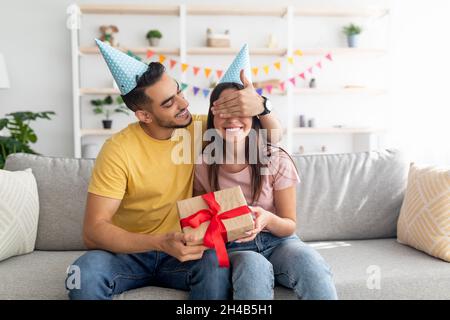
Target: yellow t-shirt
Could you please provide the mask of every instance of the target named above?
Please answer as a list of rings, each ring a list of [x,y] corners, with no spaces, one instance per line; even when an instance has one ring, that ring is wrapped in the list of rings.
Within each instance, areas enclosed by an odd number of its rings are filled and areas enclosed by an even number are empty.
[[[201,150],[201,146],[194,149],[194,141],[200,139],[205,129],[206,115],[193,115],[193,121],[186,129],[175,129],[174,136],[186,133],[190,134],[190,140],[183,140],[187,137],[178,138],[178,142],[172,139],[164,140],[155,139],[146,134],[137,121],[126,128],[114,135],[105,142],[96,160],[89,187],[88,192],[101,196],[122,200],[119,209],[113,217],[113,224],[130,232],[152,234],[180,231],[179,218],[176,205],[176,201],[192,197],[194,170],[194,159]],[[172,153],[186,156],[187,163],[181,163],[180,158],[173,157]],[[190,148],[189,152],[180,151],[182,143]]]

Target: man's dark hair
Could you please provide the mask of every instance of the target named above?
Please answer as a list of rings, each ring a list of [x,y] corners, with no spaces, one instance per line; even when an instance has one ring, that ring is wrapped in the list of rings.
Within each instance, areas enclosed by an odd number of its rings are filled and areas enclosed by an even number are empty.
[[[142,105],[149,104],[152,100],[146,95],[145,90],[147,87],[152,85],[158,81],[162,76],[165,71],[165,66],[158,62],[151,62],[148,67],[148,68],[137,80],[137,85],[135,88],[125,95],[122,95],[122,98],[127,107],[134,112],[141,108]]]

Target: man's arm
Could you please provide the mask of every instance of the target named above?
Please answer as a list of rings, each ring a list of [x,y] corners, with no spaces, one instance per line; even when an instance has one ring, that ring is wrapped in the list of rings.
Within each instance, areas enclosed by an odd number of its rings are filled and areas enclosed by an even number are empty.
[[[161,235],[149,235],[129,232],[119,227],[115,226],[112,222],[112,218],[120,206],[121,200],[119,200],[88,193],[83,232],[83,239],[88,249],[100,249],[118,253],[137,253],[155,250],[164,252],[176,258],[181,261],[195,260],[201,258],[206,247],[200,245],[194,246],[185,246],[186,241],[195,241],[192,237],[179,232]]]
[[[264,100],[256,91],[252,84],[245,76],[245,75],[242,69],[240,74],[241,80],[244,85],[244,89],[234,92],[216,100],[212,109],[213,114],[224,118],[237,117],[248,117],[260,115],[264,110]],[[268,140],[274,144],[279,142],[281,139],[283,130],[280,121],[271,113],[259,117],[262,127],[267,130],[268,136]]]

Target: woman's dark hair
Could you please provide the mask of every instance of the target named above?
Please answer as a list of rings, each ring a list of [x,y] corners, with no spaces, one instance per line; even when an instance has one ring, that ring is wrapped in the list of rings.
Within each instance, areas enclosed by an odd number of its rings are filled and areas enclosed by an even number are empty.
[[[262,183],[261,168],[267,166],[261,162],[258,156],[256,163],[250,163],[251,177],[252,203],[255,203],[259,198],[262,188]],[[210,106],[207,121],[207,129],[214,129],[214,116],[211,111],[211,108],[213,104],[219,97],[222,92],[227,89],[231,89],[242,90],[244,87],[240,83],[226,82],[217,85],[212,92],[210,98]],[[213,163],[208,165],[208,171],[209,181],[212,189],[215,191],[220,190],[218,178],[219,164]],[[255,115],[252,119],[252,128],[258,133],[259,129],[261,129],[261,124],[259,119]],[[245,160],[249,163],[249,135],[245,139]],[[267,141],[260,141],[257,137],[258,145],[258,149]],[[225,144],[223,144],[223,154],[225,157]],[[214,149],[211,155],[214,156]]]
[[[151,98],[145,94],[145,90],[147,87],[152,85],[161,79],[162,76],[165,71],[165,66],[158,62],[151,62],[149,65],[147,70],[136,80],[137,84],[135,88],[125,95],[121,96],[124,102],[128,108],[134,112],[140,109],[142,105],[150,104]]]

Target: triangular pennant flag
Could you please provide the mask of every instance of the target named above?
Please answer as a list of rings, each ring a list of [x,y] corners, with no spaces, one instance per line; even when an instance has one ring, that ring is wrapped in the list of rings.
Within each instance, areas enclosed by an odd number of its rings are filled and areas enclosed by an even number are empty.
[[[166,61],[166,56],[164,55],[159,55],[159,61],[160,63],[164,63],[165,59]]]
[[[95,38],[96,43],[99,48],[102,55],[107,64],[107,65],[117,84],[122,95],[126,95],[137,86],[136,80],[147,71],[148,65],[129,56],[123,52],[108,45]]]
[[[249,82],[252,82],[252,78],[248,46],[249,45],[245,44],[234,59],[232,63],[226,71],[219,83],[228,82],[232,82],[236,83],[243,84],[240,78],[240,72],[242,69],[244,73]]]
[[[180,91],[184,91],[188,86],[188,84],[182,82],[181,84]]]
[[[193,90],[194,96],[199,92],[200,88],[195,86],[194,85]]]
[[[316,66],[320,68],[321,70],[322,66],[322,65],[320,61],[316,63]]]
[[[200,68],[195,66],[193,68],[193,72],[195,76],[197,75],[200,70]]]
[[[267,92],[270,94],[271,94],[273,86],[271,85],[267,85],[266,88]]]
[[[305,73],[303,72],[298,75],[304,80],[306,80]]]
[[[211,72],[211,69],[209,68],[204,68],[205,76],[208,78]]]
[[[127,52],[127,56],[128,54],[129,56],[134,58],[139,61],[143,61],[142,60],[139,56],[135,55],[132,51],[128,50]]]
[[[289,63],[292,64],[294,63],[294,61],[293,57],[289,57],[287,58]]]
[[[223,73],[223,71],[221,70],[216,70],[216,72],[218,79],[220,79]]]
[[[309,73],[312,74],[313,67],[309,67],[308,70]]]
[[[262,95],[263,91],[263,89],[261,88],[257,88],[256,91],[259,95]]]
[[[281,63],[279,62],[275,62],[274,65],[277,70],[280,70],[281,66]]]
[[[264,67],[263,65],[263,69],[266,75],[267,73],[268,75],[269,70],[269,66],[265,65]]]
[[[303,54],[303,52],[302,51],[298,49],[299,50],[295,50],[294,53],[295,54],[299,56],[302,56]]]
[[[291,83],[295,86],[296,85],[296,81],[295,77],[293,77],[289,79]]]
[[[182,63],[181,66],[182,72],[185,72],[187,70],[189,65],[185,63]]]
[[[252,71],[255,76],[257,76],[258,70],[258,69],[259,68],[256,67],[252,68]]]
[[[177,61],[172,59],[170,61],[170,67],[171,69],[176,65]]]
[[[151,50],[147,50],[146,55],[147,58],[151,58],[154,54],[155,53]]]
[[[332,58],[331,53],[329,53],[325,56],[328,60],[332,61]]]
[[[203,94],[205,98],[209,95],[210,90],[208,89],[203,89],[202,92],[203,90]]]
[[[285,82],[283,81],[284,82],[280,82],[279,86],[281,91],[284,91],[285,89]]]

